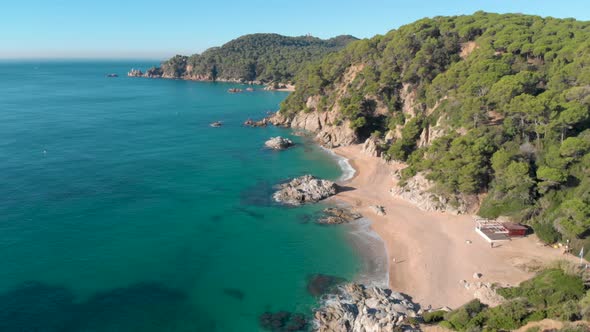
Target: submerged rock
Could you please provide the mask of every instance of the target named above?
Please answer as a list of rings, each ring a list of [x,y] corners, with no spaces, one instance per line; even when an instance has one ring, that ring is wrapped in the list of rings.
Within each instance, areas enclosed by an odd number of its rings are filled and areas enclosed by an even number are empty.
[[[316,296],[320,296],[334,291],[336,287],[346,281],[344,278],[322,274],[315,274],[310,277],[307,284],[307,290],[311,295]]]
[[[269,139],[269,140],[265,142],[265,146],[271,149],[278,150],[284,150],[294,145],[293,141],[289,139],[278,136],[277,137],[273,137]]]
[[[375,287],[368,287],[358,284],[347,284],[339,288],[339,293],[328,299],[315,313],[314,324],[319,332],[368,332],[391,331],[398,327],[403,326],[408,317],[414,317],[418,315],[419,307],[415,304],[405,295],[386,289]]]
[[[292,313],[284,311],[280,311],[274,313],[270,312],[266,312],[262,314],[259,318],[259,324],[262,329],[277,332],[302,331],[307,330],[307,320],[303,314],[299,313]]]
[[[331,224],[329,225],[338,224],[349,223],[355,220],[362,218],[362,215],[347,208],[330,207],[332,208],[327,208],[323,210],[324,216],[320,218],[317,222],[321,224]]]
[[[224,290],[223,288],[223,293],[235,299],[242,301],[245,297],[245,293],[242,291],[238,289],[234,288],[225,288]]]
[[[277,201],[285,204],[294,205],[300,205],[306,203],[314,203],[334,195],[337,193],[337,186],[334,182],[317,178],[311,175],[305,175],[294,179],[287,183],[280,185],[278,191],[274,193],[273,198]]]

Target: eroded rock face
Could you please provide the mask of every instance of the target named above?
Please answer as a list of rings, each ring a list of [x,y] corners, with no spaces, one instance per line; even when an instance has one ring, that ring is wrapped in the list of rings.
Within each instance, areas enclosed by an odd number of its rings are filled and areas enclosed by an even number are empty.
[[[498,294],[495,289],[494,285],[492,283],[476,282],[471,283],[465,280],[461,280],[460,283],[466,289],[473,293],[474,298],[479,300],[483,303],[491,307],[497,306],[505,302],[505,298]]]
[[[285,127],[290,127],[294,129],[304,130],[315,134],[315,140],[324,147],[333,148],[340,146],[347,146],[353,144],[358,143],[358,137],[355,131],[350,128],[350,123],[348,120],[344,121],[339,121],[339,115],[337,110],[326,112],[299,112],[292,118],[285,117],[279,111],[268,118],[269,122],[276,126]]]
[[[323,210],[324,216],[320,218],[317,222],[321,224],[325,224],[332,225],[338,224],[349,223],[355,220],[362,218],[362,215],[349,209],[345,208],[334,207],[330,207]]]
[[[433,188],[434,184],[425,177],[423,173],[419,173],[407,181],[406,185],[402,187],[398,186],[394,187],[389,191],[395,196],[404,199],[414,204],[423,211],[435,211],[448,212],[454,214],[463,214],[474,211],[477,207],[477,202],[472,202],[458,196],[454,202],[447,198],[429,191]]]
[[[276,150],[284,150],[294,145],[293,141],[289,139],[278,136],[277,137],[273,137],[269,139],[269,140],[265,142],[265,146],[268,148]]]
[[[338,189],[337,186],[334,182],[317,178],[311,175],[304,175],[279,186],[280,189],[272,196],[277,201],[285,204],[294,205],[299,205],[307,203],[314,203],[334,195],[336,194]]]
[[[383,152],[381,148],[380,143],[381,143],[379,139],[375,137],[369,137],[364,143],[362,147],[362,152],[370,156],[375,157],[381,157],[381,156]]]
[[[315,325],[318,332],[370,332],[391,331],[396,327],[402,326],[407,317],[417,317],[419,307],[403,294],[376,287],[368,287],[358,284],[347,284],[339,288],[338,294],[325,300],[324,304],[315,313]]]
[[[144,75],[144,77],[151,78],[161,78],[163,74],[163,72],[161,68],[157,67],[151,67],[153,68],[149,68]]]

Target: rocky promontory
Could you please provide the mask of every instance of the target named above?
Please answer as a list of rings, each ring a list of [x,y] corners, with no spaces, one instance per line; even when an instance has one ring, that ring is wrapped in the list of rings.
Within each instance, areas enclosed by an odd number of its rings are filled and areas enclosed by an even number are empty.
[[[327,198],[336,194],[338,190],[337,186],[334,182],[327,180],[319,179],[311,175],[305,175],[294,179],[287,183],[279,185],[279,190],[273,194],[273,198],[278,202],[290,205],[299,205],[307,203],[314,203]]]
[[[243,124],[244,126],[249,127],[265,127],[267,126],[269,122],[268,122],[267,118],[263,118],[262,120],[258,121],[253,120],[251,119],[247,119]]]
[[[141,70],[137,69],[131,69],[127,74],[128,77],[143,77],[144,74]]]
[[[272,137],[268,140],[265,142],[265,146],[268,148],[275,150],[284,150],[294,145],[293,141],[287,138],[283,138],[283,137],[278,136],[276,137]]]
[[[371,287],[352,283],[340,287],[336,295],[325,297],[323,305],[315,312],[314,327],[318,332],[369,332],[392,331],[397,327],[401,327],[408,323],[407,318],[419,316],[419,306],[413,303],[410,298],[404,295],[385,288]]]

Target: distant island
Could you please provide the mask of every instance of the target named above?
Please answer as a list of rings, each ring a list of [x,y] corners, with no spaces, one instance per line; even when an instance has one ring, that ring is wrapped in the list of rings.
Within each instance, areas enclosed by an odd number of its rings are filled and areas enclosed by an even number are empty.
[[[195,54],[190,56],[178,55],[162,63],[161,67],[150,68],[144,72],[139,70],[131,70],[128,76],[139,77],[181,79],[205,81],[217,81],[244,82],[262,84],[274,83],[270,85],[278,88],[295,79],[295,75],[308,63],[320,59],[326,55],[340,50],[357,38],[350,36],[340,36],[325,40],[310,36],[290,37],[274,34],[253,34],[240,37],[221,46],[211,48],[200,54]]]

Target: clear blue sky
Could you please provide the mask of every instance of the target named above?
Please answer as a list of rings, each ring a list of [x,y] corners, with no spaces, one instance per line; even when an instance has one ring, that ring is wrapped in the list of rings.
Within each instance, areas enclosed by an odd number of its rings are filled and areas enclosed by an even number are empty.
[[[342,34],[350,34],[362,38],[384,33],[420,18],[441,15],[470,14],[478,10],[503,13],[515,12],[557,17],[572,17],[582,20],[590,20],[590,0],[366,0],[362,1],[310,0],[267,1],[257,0],[222,0],[208,1],[170,0],[6,0],[2,5],[2,17],[0,21],[0,58],[140,58],[163,59],[175,54],[191,54],[226,42],[241,35],[260,32],[272,32],[293,36],[308,34],[324,38]]]

